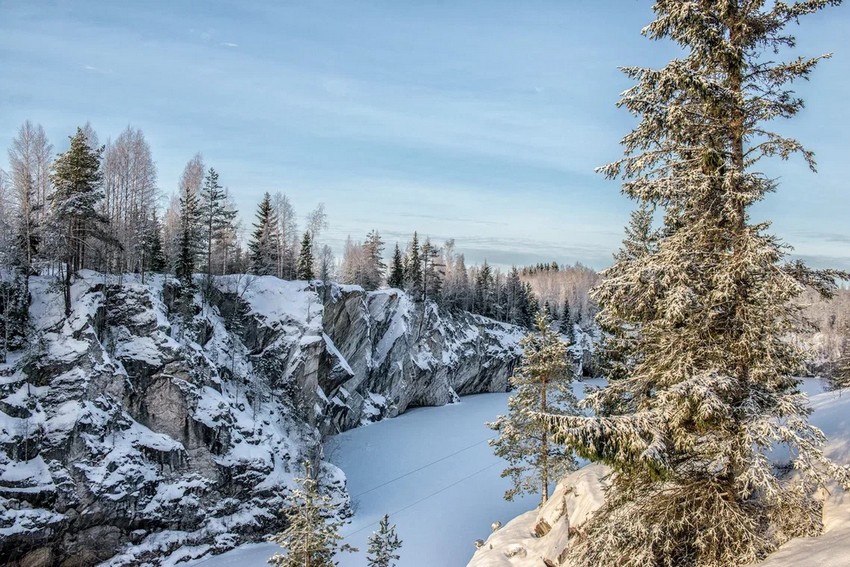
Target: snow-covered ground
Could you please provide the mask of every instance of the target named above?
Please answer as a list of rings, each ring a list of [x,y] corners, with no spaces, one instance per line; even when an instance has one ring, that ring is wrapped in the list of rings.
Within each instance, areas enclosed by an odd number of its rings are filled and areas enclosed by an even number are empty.
[[[507,410],[508,393],[464,396],[460,403],[439,407],[413,409],[398,417],[345,432],[331,441],[326,448],[326,456],[345,471],[355,510],[353,519],[343,530],[347,542],[361,549],[360,553],[340,555],[338,559],[341,567],[365,567],[367,539],[384,513],[389,513],[391,523],[396,523],[403,543],[399,564],[405,567],[461,566],[467,563],[475,550],[473,541],[488,537],[491,523],[498,520],[503,523],[536,505],[538,497],[532,496],[509,503],[500,498],[510,484],[499,476],[505,463],[495,456],[486,441],[496,434],[483,425]],[[271,544],[252,544],[194,563],[204,567],[260,567],[280,548]]]
[[[462,398],[460,403],[442,407],[414,409],[398,417],[349,431],[336,437],[327,447],[328,456],[346,472],[355,510],[354,518],[343,530],[347,542],[360,548],[361,553],[339,556],[339,567],[365,567],[366,540],[384,513],[388,513],[404,542],[399,563],[402,567],[459,567],[467,564],[474,551],[473,540],[489,536],[491,523],[498,520],[504,524],[536,506],[537,498],[533,496],[511,503],[500,498],[509,484],[499,476],[504,464],[494,456],[486,441],[495,434],[483,425],[505,411],[509,394],[483,394]],[[793,539],[765,562],[765,567],[790,567],[799,565],[850,566],[850,499],[840,490],[834,490],[826,505],[824,534],[818,538]],[[805,380],[803,390],[811,396],[814,413],[811,420],[828,435],[827,453],[835,460],[850,464],[850,391],[826,393],[818,380]],[[271,544],[253,544],[193,563],[205,567],[261,567],[278,548]],[[510,529],[529,532],[537,513],[530,512],[502,530],[506,536]],[[522,565],[518,557],[508,564]]]

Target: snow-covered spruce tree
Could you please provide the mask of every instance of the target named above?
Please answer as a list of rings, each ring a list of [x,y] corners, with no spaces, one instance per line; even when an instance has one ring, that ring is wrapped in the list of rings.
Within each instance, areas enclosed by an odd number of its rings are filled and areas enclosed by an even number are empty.
[[[693,1],[659,0],[654,5],[656,18],[643,32],[652,39],[671,38],[685,53],[662,69],[628,68],[625,72],[638,83],[623,94],[621,104],[641,119],[637,127],[624,138],[625,158],[601,169],[609,177],[623,178],[623,191],[638,202],[659,207],[665,215],[656,248],[634,260],[618,259],[595,291],[603,319],[636,327],[635,362],[628,375],[587,399],[600,415],[593,418],[551,417],[550,422],[587,458],[609,464],[614,472],[604,505],[585,527],[585,535],[570,548],[570,566],[667,566],[722,567],[754,563],[792,536],[817,533],[821,526],[820,507],[813,495],[814,488],[834,476],[847,484],[848,472],[823,458],[823,434],[808,423],[809,409],[793,375],[801,369],[802,354],[785,338],[796,328],[798,310],[792,301],[808,284],[829,295],[835,273],[814,272],[799,263],[785,263],[785,247],[766,231],[768,225],[751,223],[747,209],[777,187],[773,181],[753,168],[763,157],[801,155],[814,168],[813,156],[798,142],[767,130],[765,125],[771,118],[792,118],[804,105],[789,89],[789,83],[809,76],[821,57],[774,62],[775,51],[795,45],[785,27],[837,1],[772,2],[736,0]],[[768,451],[777,444],[787,444],[795,476],[772,464]]]
[[[278,544],[286,550],[285,554],[277,553],[269,559],[268,563],[282,567],[332,567],[337,564],[333,559],[338,552],[355,552],[358,550],[347,544],[339,545],[342,538],[339,532],[344,522],[338,519],[332,499],[328,496],[320,493],[318,482],[312,477],[310,463],[305,461],[305,477],[295,479],[299,486],[288,494],[286,500],[286,508],[281,511],[286,516],[287,526],[283,531],[271,537],[270,541]]]
[[[179,225],[177,233],[178,241],[175,274],[182,284],[186,293],[190,293],[193,288],[193,277],[199,252],[199,239],[201,235],[201,221],[199,200],[196,191],[189,183],[183,185],[181,194],[179,198]]]
[[[390,273],[387,282],[389,287],[401,289],[404,285],[404,272],[403,257],[397,242],[396,242],[390,269]]]
[[[91,239],[106,242],[110,240],[104,229],[108,221],[98,210],[97,206],[103,195],[101,188],[101,172],[100,165],[103,147],[93,148],[88,145],[84,129],[78,128],[76,134],[70,137],[70,146],[68,150],[57,157],[53,164],[52,182],[55,189],[50,197],[51,201],[50,224],[59,237],[60,248],[59,255],[64,264],[63,292],[66,315],[70,314],[71,302],[70,292],[71,276],[85,265],[85,254]]]
[[[304,233],[301,244],[301,248],[297,264],[297,278],[303,280],[309,281],[314,279],[314,263],[312,251],[312,242],[311,233],[309,230]]]
[[[144,238],[144,252],[145,264],[144,269],[154,273],[160,273],[165,270],[167,264],[162,243],[162,227],[157,215],[155,208],[152,212]]]
[[[278,231],[279,225],[275,210],[271,202],[271,197],[269,193],[265,193],[258,207],[252,237],[248,244],[248,248],[251,260],[251,273],[258,275],[273,275],[277,273],[278,263],[277,255],[279,238]]]
[[[379,529],[370,536],[368,541],[369,543],[367,559],[369,567],[394,567],[400,557],[397,552],[402,546],[402,542],[399,538],[396,531],[396,525],[389,525],[389,516],[385,515],[381,520],[379,524]]]
[[[220,242],[227,231],[232,225],[237,213],[235,209],[228,207],[226,190],[220,185],[218,173],[211,167],[206,174],[200,196],[200,209],[204,232],[204,239],[206,243],[206,269],[207,275],[204,293],[209,295],[213,271],[213,251],[214,245]]]
[[[421,301],[423,292],[423,283],[422,260],[420,254],[420,249],[417,232],[414,232],[413,238],[409,248],[409,252],[406,258],[405,273],[405,289],[415,301]]]
[[[542,503],[548,500],[549,482],[558,480],[568,472],[575,469],[576,463],[571,449],[563,444],[555,442],[549,421],[542,415],[578,415],[577,402],[571,388],[573,377],[566,345],[552,328],[550,319],[542,311],[535,319],[536,330],[521,340],[523,356],[510,381],[515,393],[508,402],[509,412],[487,426],[499,432],[499,436],[489,442],[496,455],[509,462],[501,477],[510,477],[513,485],[505,494],[505,499],[512,500],[517,495],[540,491]]]
[[[638,341],[639,325],[632,321],[623,320],[611,309],[598,314],[597,321],[603,332],[603,337],[595,356],[600,372],[610,381],[628,377],[636,364],[639,356],[636,348]],[[607,271],[606,276],[615,279],[621,274],[627,273],[641,265],[647,256],[656,252],[659,235],[659,231],[653,227],[654,210],[647,202],[643,202],[632,212],[621,249],[614,254],[614,265]]]

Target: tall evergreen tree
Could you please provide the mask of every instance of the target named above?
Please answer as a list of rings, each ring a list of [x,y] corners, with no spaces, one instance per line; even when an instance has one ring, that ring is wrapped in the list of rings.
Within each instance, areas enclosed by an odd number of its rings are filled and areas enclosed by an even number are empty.
[[[413,238],[410,246],[410,250],[407,256],[407,263],[405,271],[405,288],[415,301],[422,301],[423,285],[422,262],[420,254],[420,249],[417,232],[414,232]]]
[[[485,260],[478,273],[475,283],[474,311],[480,314],[488,317],[492,315],[495,292],[495,283],[492,270],[487,261]]]
[[[490,441],[497,455],[509,462],[501,477],[510,477],[513,486],[504,494],[508,501],[519,495],[540,490],[542,503],[548,500],[550,482],[557,481],[577,465],[571,449],[556,442],[546,415],[577,415],[579,411],[571,387],[573,377],[566,346],[551,328],[551,320],[542,312],[535,320],[535,332],[526,336],[520,343],[523,350],[522,360],[510,380],[515,392],[508,401],[509,412],[488,425],[499,433],[498,437]]]
[[[282,567],[332,567],[336,565],[334,558],[338,552],[352,552],[357,550],[347,544],[340,545],[342,538],[340,530],[344,522],[337,518],[332,499],[328,496],[320,493],[318,481],[312,478],[309,463],[305,463],[305,477],[296,479],[299,487],[291,491],[287,498],[287,506],[284,510],[287,521],[286,529],[272,537],[271,541],[278,544],[286,550],[286,554],[276,554],[269,559],[268,563]]]
[[[212,265],[213,248],[215,243],[221,240],[225,232],[232,224],[236,216],[236,211],[228,207],[227,200],[227,193],[218,181],[219,177],[217,172],[210,167],[205,178],[200,197],[201,214],[204,227],[206,247],[206,257],[207,289],[211,284],[213,270]]]
[[[388,279],[388,287],[401,289],[404,285],[404,262],[402,254],[398,244],[396,241]]]
[[[298,260],[297,267],[297,275],[298,279],[310,281],[314,279],[314,263],[312,251],[312,240],[310,231],[309,230],[304,233],[301,244],[301,249]]]
[[[278,270],[278,260],[277,255],[279,251],[278,222],[275,209],[272,205],[270,193],[266,192],[258,207],[252,238],[248,244],[248,248],[251,260],[251,273],[258,275],[275,275]]]
[[[423,277],[423,293],[424,297],[433,301],[439,301],[442,293],[443,280],[445,276],[445,264],[442,259],[441,252],[439,248],[431,243],[429,238],[428,237],[422,247]]]
[[[366,290],[373,290],[377,289],[381,286],[386,268],[382,257],[384,244],[377,230],[373,230],[368,233],[366,240],[363,244],[363,256],[365,261],[364,272],[362,279],[360,283]]]
[[[108,236],[103,229],[108,220],[97,211],[97,204],[104,197],[100,187],[101,179],[100,162],[103,148],[93,148],[88,145],[86,135],[82,129],[78,127],[76,135],[70,137],[70,148],[64,153],[59,155],[53,165],[52,181],[55,189],[51,197],[51,222],[61,237],[61,256],[65,263],[63,287],[66,315],[70,314],[70,292],[71,276],[84,266],[85,254],[89,239],[93,238],[102,241],[108,241]]]
[[[654,7],[656,18],[643,32],[652,39],[672,38],[684,53],[661,69],[629,68],[625,72],[638,84],[625,92],[620,103],[641,119],[639,125],[624,138],[625,158],[602,169],[607,176],[623,178],[623,191],[637,201],[664,209],[663,227],[656,247],[634,260],[617,259],[593,295],[601,306],[600,320],[636,327],[634,350],[636,361],[626,376],[588,398],[597,417],[554,419],[585,457],[609,463],[614,472],[605,503],[586,527],[586,536],[569,549],[571,566],[671,566],[716,567],[754,563],[794,535],[817,533],[821,526],[815,489],[833,475],[849,486],[848,471],[829,462],[822,454],[823,434],[806,420],[810,410],[794,376],[802,367],[802,354],[785,338],[797,328],[798,310],[793,301],[808,284],[830,295],[835,273],[811,271],[800,263],[788,263],[780,240],[766,233],[767,225],[752,222],[747,211],[777,185],[754,168],[762,158],[800,153],[814,168],[813,155],[798,142],[767,130],[770,119],[794,117],[804,105],[789,89],[789,82],[809,76],[821,57],[776,62],[776,52],[795,45],[786,28],[800,18],[838,2],[826,0],[783,2],[728,0],[689,2],[658,0]],[[778,444],[789,445],[790,462],[777,467],[769,452]],[[791,466],[797,475],[783,474]]]
[[[192,184],[184,183],[178,204],[179,214],[179,225],[177,233],[178,241],[175,274],[183,286],[184,298],[188,299],[194,290],[193,275],[195,271],[200,250],[201,224],[201,215],[199,199],[196,191]]]
[[[567,336],[569,342],[574,342],[574,334],[572,317],[568,300],[566,298],[563,304],[560,322],[559,325],[559,330],[563,335]]]
[[[367,559],[369,567],[394,567],[400,557],[397,552],[400,548],[402,543],[397,534],[395,525],[389,525],[389,516],[385,515],[380,521],[378,531],[374,532],[369,538],[369,543]]]
[[[155,210],[154,210],[145,235],[144,249],[145,265],[145,270],[156,273],[161,273],[165,271],[167,265],[162,244],[162,228]]]

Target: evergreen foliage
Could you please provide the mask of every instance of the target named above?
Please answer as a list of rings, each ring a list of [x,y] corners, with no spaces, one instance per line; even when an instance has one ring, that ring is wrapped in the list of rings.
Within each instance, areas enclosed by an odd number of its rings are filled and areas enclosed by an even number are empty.
[[[204,180],[200,198],[200,210],[205,232],[206,254],[207,288],[211,283],[213,269],[212,264],[213,248],[216,243],[221,241],[234,221],[237,212],[227,206],[227,193],[218,181],[219,177],[217,172],[210,167]]]
[[[389,287],[400,289],[404,287],[404,261],[401,251],[397,242],[396,243],[390,268],[390,272],[387,283]]]
[[[559,326],[559,331],[566,336],[569,342],[574,342],[574,331],[572,318],[570,310],[569,302],[565,299],[563,304]]]
[[[304,233],[302,240],[300,252],[297,265],[297,275],[298,279],[310,281],[314,279],[313,257],[312,250],[312,240],[310,231],[309,230]]]
[[[434,245],[427,238],[422,247],[423,274],[423,295],[425,299],[429,299],[433,301],[439,301],[442,293],[443,280],[445,276],[445,265],[442,260],[440,249]]]
[[[423,297],[424,286],[423,285],[422,260],[420,254],[420,249],[417,232],[414,232],[413,238],[410,247],[405,268],[405,288],[415,301],[421,301]]]
[[[65,263],[65,277],[63,283],[66,315],[70,313],[70,290],[71,276],[84,266],[85,254],[90,238],[105,242],[110,239],[104,230],[107,219],[98,212],[97,205],[104,196],[100,188],[102,175],[100,169],[100,162],[103,148],[93,148],[88,145],[86,135],[82,129],[78,128],[76,134],[70,137],[70,148],[54,160],[52,179],[54,190],[51,196],[51,222],[60,240],[61,256]]]
[[[377,289],[381,286],[386,268],[382,258],[384,244],[377,230],[373,230],[368,233],[366,240],[363,244],[364,267],[362,280],[358,283],[367,290],[373,290]]]
[[[279,224],[275,209],[272,205],[270,193],[266,192],[258,207],[252,238],[248,243],[248,247],[251,263],[251,273],[258,275],[275,275],[278,270],[279,237],[278,232]],[[311,275],[312,273],[312,260],[311,262]]]
[[[800,263],[786,263],[785,246],[749,218],[748,210],[777,185],[754,168],[763,157],[801,155],[814,168],[813,155],[797,141],[766,130],[766,121],[795,116],[804,104],[788,89],[791,81],[808,78],[821,57],[775,62],[773,53],[795,45],[785,26],[836,2],[827,0],[765,3],[736,0],[689,2],[658,0],[654,7],[656,18],[643,32],[651,39],[672,38],[685,53],[661,69],[627,68],[625,73],[638,84],[625,92],[620,103],[641,119],[637,127],[623,139],[626,157],[601,169],[610,178],[623,178],[623,192],[647,207],[663,209],[663,224],[656,243],[644,250],[631,250],[628,243],[595,292],[604,328],[632,330],[627,372],[587,399],[597,417],[550,417],[561,433],[585,457],[610,464],[614,472],[604,505],[587,524],[584,537],[570,548],[568,562],[578,567],[686,566],[717,567],[755,563],[790,537],[816,533],[821,529],[820,506],[813,492],[833,476],[849,487],[848,471],[829,462],[822,454],[823,434],[806,420],[810,410],[794,376],[802,367],[802,353],[785,338],[797,329],[799,308],[792,302],[808,284],[830,295],[835,272],[813,272]],[[776,468],[769,451],[777,444],[789,445],[790,462]],[[629,240],[639,241],[641,222],[633,222]]]
[[[389,525],[389,516],[385,515],[380,522],[378,531],[374,532],[369,538],[369,543],[367,559],[369,567],[394,567],[400,557],[396,551],[401,548],[402,543],[396,532],[396,525]]]
[[[193,274],[194,274],[200,249],[201,225],[201,213],[198,195],[192,185],[184,182],[179,200],[179,226],[177,236],[178,241],[175,274],[183,286],[184,295],[188,297],[194,290]]]
[[[305,477],[295,479],[299,486],[287,495],[287,506],[282,512],[286,515],[287,525],[283,531],[271,537],[271,541],[278,544],[286,550],[285,554],[277,553],[269,559],[268,563],[281,567],[332,567],[336,565],[334,558],[338,552],[354,552],[358,550],[346,544],[340,545],[341,539],[340,530],[344,522],[338,519],[332,499],[328,496],[320,493],[318,481],[312,478],[310,464],[305,462]]]
[[[508,414],[487,425],[500,433],[498,437],[489,442],[497,455],[509,463],[502,476],[511,478],[512,486],[505,494],[505,499],[512,500],[518,495],[540,491],[542,503],[548,499],[549,483],[558,480],[577,466],[570,448],[556,442],[547,415],[578,415],[577,402],[571,388],[573,377],[566,345],[552,329],[550,320],[545,313],[539,313],[535,320],[535,331],[522,339],[523,358],[510,380],[515,393],[508,401]]]
[[[148,271],[156,273],[161,273],[165,271],[167,265],[162,244],[161,229],[162,228],[154,210],[152,218],[148,226],[145,236],[145,243],[144,247],[145,253],[145,267]]]

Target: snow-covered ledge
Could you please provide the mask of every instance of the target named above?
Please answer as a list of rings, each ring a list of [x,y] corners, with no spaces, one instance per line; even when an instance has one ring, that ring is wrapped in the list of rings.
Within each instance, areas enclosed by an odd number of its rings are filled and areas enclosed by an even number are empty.
[[[601,506],[604,500],[603,480],[610,470],[603,465],[594,464],[582,468],[570,474],[561,481],[545,505],[521,515],[493,533],[475,553],[467,567],[538,567],[542,564],[558,565],[568,546],[570,536],[578,532],[591,514]]]

